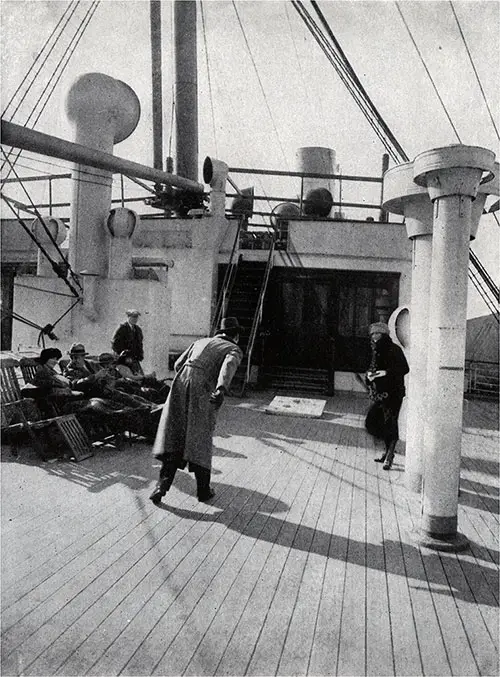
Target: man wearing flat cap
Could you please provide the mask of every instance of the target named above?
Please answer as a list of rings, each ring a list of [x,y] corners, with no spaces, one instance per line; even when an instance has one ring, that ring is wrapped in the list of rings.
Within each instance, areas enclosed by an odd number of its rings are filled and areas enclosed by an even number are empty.
[[[404,376],[410,371],[403,350],[392,341],[388,325],[382,322],[377,322],[370,325],[369,330],[372,352],[371,363],[366,375],[366,382],[368,386],[370,399],[373,403],[367,415],[365,423],[368,432],[375,437],[383,440],[385,444],[385,453],[374,461],[383,463],[383,470],[391,469],[399,436],[398,425],[398,417],[405,393]]]
[[[236,317],[229,317],[223,319],[214,337],[196,340],[178,359],[174,367],[176,373],[161,416],[153,449],[153,456],[162,462],[159,480],[150,498],[155,504],[159,504],[162,498],[170,488],[178,468],[186,468],[195,474],[198,500],[202,502],[208,501],[215,495],[210,485],[212,458],[212,438],[217,411],[222,404],[233,377],[243,357],[243,352],[237,345],[241,329]]]
[[[112,349],[116,356],[119,356],[123,351],[128,350],[135,367],[141,374],[143,371],[140,362],[144,359],[143,342],[143,334],[142,330],[137,323],[141,313],[135,309],[130,309],[126,311],[127,321],[119,325],[114,334],[112,341]]]

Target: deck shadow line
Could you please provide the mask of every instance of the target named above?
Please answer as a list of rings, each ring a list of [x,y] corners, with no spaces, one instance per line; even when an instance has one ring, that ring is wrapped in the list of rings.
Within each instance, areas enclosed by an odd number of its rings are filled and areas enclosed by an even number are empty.
[[[278,533],[277,538],[269,541],[276,544],[328,558],[337,558],[336,553],[340,553],[342,561],[399,576],[408,577],[405,567],[391,558],[385,558],[384,551],[388,548],[402,550],[404,544],[404,558],[415,558],[426,563],[446,555],[440,553],[421,551],[415,546],[390,539],[384,539],[381,544],[367,543],[317,530],[307,526],[296,524],[266,514],[270,524],[274,523],[276,531],[272,528],[271,533]],[[483,604],[497,608],[499,604],[489,595],[482,595],[480,600],[473,596],[465,578],[463,588],[454,587],[448,590],[442,589],[442,576],[433,581],[432,572],[441,567],[428,565],[423,570],[419,567],[412,568],[412,577],[434,587],[432,593],[459,598],[468,603]],[[234,523],[229,523],[224,513],[210,514],[164,505],[162,508],[181,518],[202,521],[215,521],[224,524],[229,528],[241,532]],[[251,523],[246,525],[244,535],[259,540],[267,540],[260,530],[253,527]],[[476,577],[483,573],[488,574],[491,570],[479,563],[475,563],[471,566]],[[291,547],[288,540],[291,529],[295,529],[295,536]],[[216,498],[210,503],[217,508]],[[386,561],[386,567],[379,564]],[[499,553],[492,553],[494,557]],[[427,571],[427,575],[420,572]]]

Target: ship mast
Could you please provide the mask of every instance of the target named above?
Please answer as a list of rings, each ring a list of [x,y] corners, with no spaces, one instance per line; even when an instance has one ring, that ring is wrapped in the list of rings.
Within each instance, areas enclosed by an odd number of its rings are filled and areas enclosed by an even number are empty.
[[[153,132],[153,165],[155,169],[163,170],[163,141],[162,78],[161,10],[161,0],[150,0],[150,19],[151,41],[152,88],[152,110]]]
[[[197,27],[196,0],[175,0],[174,7],[175,75],[175,112],[176,148],[176,173],[197,182],[198,170],[198,111],[197,88]]]

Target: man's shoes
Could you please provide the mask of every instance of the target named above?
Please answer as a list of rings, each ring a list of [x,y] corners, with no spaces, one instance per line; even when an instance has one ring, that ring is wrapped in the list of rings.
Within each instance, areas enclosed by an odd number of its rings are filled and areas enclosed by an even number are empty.
[[[154,490],[150,496],[150,500],[156,505],[160,504],[163,497],[168,490],[167,482],[163,480],[158,482]]]
[[[199,494],[198,497],[198,501],[201,502],[207,502],[211,500],[215,495],[215,490],[211,488],[210,488],[208,492],[209,493]]]

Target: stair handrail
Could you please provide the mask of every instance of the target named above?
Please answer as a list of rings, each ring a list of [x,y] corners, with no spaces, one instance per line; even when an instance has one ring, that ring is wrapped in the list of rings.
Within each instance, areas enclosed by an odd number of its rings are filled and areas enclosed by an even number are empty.
[[[210,333],[213,336],[218,327],[227,307],[227,303],[232,291],[239,262],[239,257],[234,262],[234,255],[238,247],[241,228],[245,220],[245,216],[243,214],[238,220],[238,224],[227,268],[226,269],[221,291],[217,301]]]
[[[264,300],[270,275],[271,268],[273,267],[273,259],[276,237],[276,233],[273,231],[269,253],[262,283],[256,308],[248,341],[246,355],[247,362],[246,367],[246,371],[240,395],[243,396],[247,385],[250,379],[251,360],[259,326],[260,326],[262,318]]]

